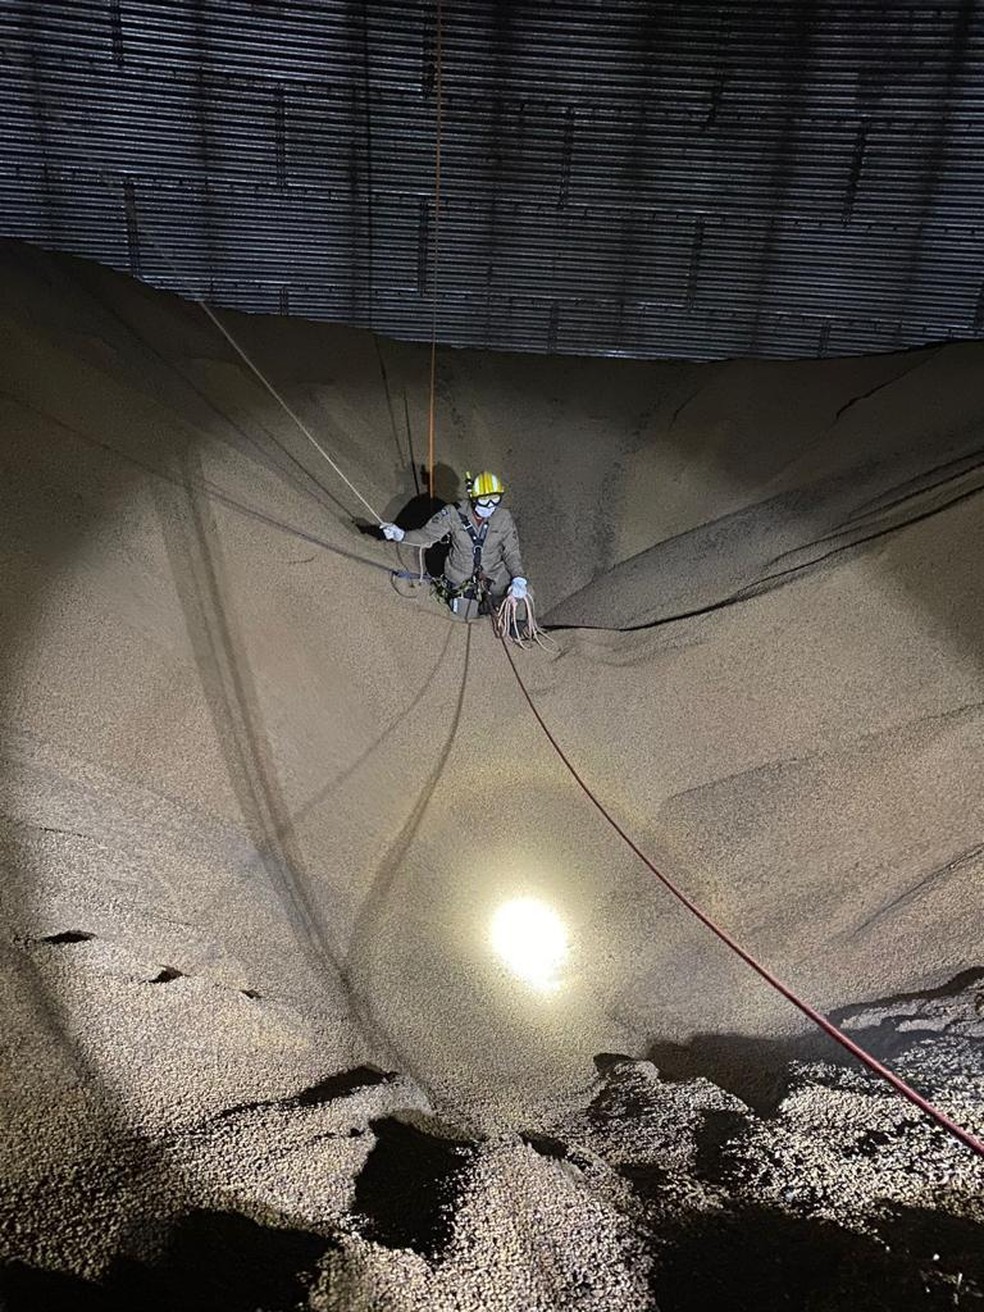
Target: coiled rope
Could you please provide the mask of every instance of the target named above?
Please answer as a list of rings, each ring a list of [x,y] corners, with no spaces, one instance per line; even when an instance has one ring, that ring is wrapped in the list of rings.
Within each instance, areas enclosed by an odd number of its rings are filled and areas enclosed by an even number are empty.
[[[755,958],[664,875],[621,826],[584,780],[553,735],[535,704],[515,663],[505,633],[500,633],[500,641],[526,703],[555,752],[586,797],[637,857],[672,895],[754,971],[820,1029],[948,1133],[984,1159],[984,1144],[848,1036]],[[380,523],[380,517],[262,373],[202,298],[193,296],[215,325],[346,485]],[[420,577],[424,577],[422,554]]]
[[[506,633],[499,633],[502,646],[525,701],[548,741],[580,789],[627,846],[669,892],[737,956],[821,1030],[945,1131],[984,1159],[984,1143],[942,1111],[842,1031],[757,960],[661,872],[611,814],[576,769],[545,722],[528,691],[509,648]],[[440,194],[442,6],[437,2],[436,70],[437,114],[435,162],[434,270],[429,415],[429,456],[431,491],[433,496],[435,387],[438,287],[437,282],[438,254],[437,231]],[[191,296],[311,444],[379,524],[382,519],[239,344],[202,297]],[[176,266],[148,232],[147,237],[178,276]],[[425,578],[421,553],[419,577]]]

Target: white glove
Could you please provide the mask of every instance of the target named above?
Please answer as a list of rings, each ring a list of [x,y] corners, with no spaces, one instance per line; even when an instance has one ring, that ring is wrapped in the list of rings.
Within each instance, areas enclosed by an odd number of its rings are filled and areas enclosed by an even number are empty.
[[[527,580],[522,577],[515,577],[512,581],[509,590],[509,595],[517,600],[525,599],[527,595]]]
[[[403,530],[393,523],[382,523],[380,527],[385,538],[390,541],[398,542],[402,541],[405,535]]]

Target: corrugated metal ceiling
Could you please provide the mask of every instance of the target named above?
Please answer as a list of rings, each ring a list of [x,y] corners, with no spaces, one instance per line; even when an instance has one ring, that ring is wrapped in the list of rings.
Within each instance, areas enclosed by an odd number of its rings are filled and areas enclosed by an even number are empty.
[[[891,349],[984,331],[984,22],[979,4],[770,0],[679,3],[443,0],[444,133],[438,330],[442,342],[503,348],[668,357],[805,356]],[[436,6],[382,0],[9,0],[1,7],[5,140],[0,172],[4,234],[97,259],[161,285],[246,310],[281,311],[366,326],[396,337],[426,339],[431,326]]]

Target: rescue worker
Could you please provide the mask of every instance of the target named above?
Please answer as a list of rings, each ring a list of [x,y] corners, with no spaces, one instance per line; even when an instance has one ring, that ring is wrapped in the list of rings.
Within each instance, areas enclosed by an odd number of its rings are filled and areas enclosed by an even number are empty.
[[[474,476],[466,475],[467,498],[456,505],[447,505],[433,515],[422,528],[406,532],[393,523],[385,523],[380,526],[385,539],[416,547],[429,547],[447,536],[451,545],[444,568],[446,590],[452,610],[462,613],[458,603],[463,600],[475,603],[474,608],[464,608],[469,614],[483,602],[494,611],[507,593],[518,600],[526,599],[527,585],[521,560],[517,530],[511,513],[500,505],[505,490],[499,476],[486,471]]]

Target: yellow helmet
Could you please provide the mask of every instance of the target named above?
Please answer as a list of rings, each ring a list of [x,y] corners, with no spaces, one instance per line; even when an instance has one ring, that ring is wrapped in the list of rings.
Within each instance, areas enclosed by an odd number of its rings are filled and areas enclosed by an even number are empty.
[[[505,489],[501,480],[496,474],[484,471],[474,476],[466,474],[466,480],[469,498],[474,499],[495,495],[502,495]]]

